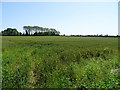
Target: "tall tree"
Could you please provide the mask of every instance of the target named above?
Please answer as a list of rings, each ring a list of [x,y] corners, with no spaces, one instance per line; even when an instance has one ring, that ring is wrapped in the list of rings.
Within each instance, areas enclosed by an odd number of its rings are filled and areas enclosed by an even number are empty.
[[[27,26],[23,26],[23,28],[25,31],[26,35],[28,35],[28,30]]]
[[[32,26],[23,26],[24,31],[25,29],[26,35],[31,35],[32,31]]]

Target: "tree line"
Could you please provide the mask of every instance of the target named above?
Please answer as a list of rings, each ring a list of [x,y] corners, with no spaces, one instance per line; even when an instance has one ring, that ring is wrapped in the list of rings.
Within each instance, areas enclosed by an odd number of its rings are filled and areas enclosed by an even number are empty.
[[[38,26],[23,26],[23,28],[25,32],[21,33],[22,32],[18,32],[16,28],[8,28],[3,31],[2,30],[0,34],[3,36],[59,36],[60,34],[60,32],[53,28],[45,28]]]
[[[25,35],[29,35],[40,36],[57,36],[61,33],[60,32],[53,28],[45,28],[37,26],[24,26],[23,28],[25,31]]]
[[[100,34],[101,35],[96,34],[98,35],[69,35],[72,37],[120,37],[119,35],[114,36],[112,35],[107,35],[109,34],[104,35]],[[64,36],[65,36],[65,35],[64,34]]]
[[[19,32],[16,28],[8,28],[0,32],[0,35],[5,36],[60,36],[60,33],[60,32],[53,28],[45,28],[38,26],[23,26],[24,33],[23,31],[23,33]],[[104,35],[100,34],[101,35],[96,34],[98,35],[69,35],[72,37],[120,37],[120,35],[113,36],[107,35],[109,34]],[[61,35],[62,36],[69,36],[67,35],[63,34],[65,35]]]

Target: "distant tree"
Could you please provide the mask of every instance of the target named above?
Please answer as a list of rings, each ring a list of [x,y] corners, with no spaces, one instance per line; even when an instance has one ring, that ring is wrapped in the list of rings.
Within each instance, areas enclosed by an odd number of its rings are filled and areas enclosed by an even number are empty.
[[[43,32],[43,27],[39,27],[39,31],[42,32]]]
[[[44,32],[48,32],[49,30],[49,28],[44,28]]]
[[[110,35],[106,34],[105,37],[108,37]]]
[[[100,34],[99,36],[102,37],[104,35]]]
[[[24,26],[23,28],[25,31],[26,35],[33,35],[38,36],[36,35],[43,36],[57,36],[61,33],[60,32],[53,28],[45,28],[38,26]],[[33,31],[34,33],[35,34],[32,33]]]
[[[31,35],[32,29],[32,27],[31,26],[27,26],[28,31],[28,35]]]
[[[65,36],[65,34],[62,35]],[[71,36],[73,36],[72,34]]]
[[[24,31],[25,29],[26,35],[31,35],[32,33],[32,31],[33,27],[31,26],[23,26]]]
[[[37,26],[33,26],[32,29],[34,33],[33,32],[33,36],[35,32],[36,34],[37,32]]]
[[[14,36],[21,35],[21,32],[18,32],[17,29],[13,28],[7,28],[6,30],[2,31],[2,36]]]
[[[25,31],[25,35],[29,36],[28,35],[28,31],[27,26],[23,26],[23,28]]]

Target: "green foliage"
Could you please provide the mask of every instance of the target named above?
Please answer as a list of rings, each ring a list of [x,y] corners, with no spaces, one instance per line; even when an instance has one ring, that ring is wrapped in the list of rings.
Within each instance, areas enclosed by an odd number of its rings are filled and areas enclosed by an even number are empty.
[[[22,34],[16,30],[18,29],[7,28],[6,30],[2,31],[2,35],[5,36],[16,36]]]
[[[3,77],[3,88],[120,88],[120,82],[119,78],[120,72],[118,72],[110,73],[111,69],[115,69],[120,64],[118,61],[118,42],[117,44],[118,39],[117,38],[113,38],[105,37],[107,38],[97,37],[63,37],[59,36],[55,37],[51,36],[52,37],[46,36],[35,37],[29,36],[25,37],[25,36],[20,37],[14,36],[15,37],[4,36],[3,39],[3,49],[2,47],[3,55],[2,67],[3,73],[2,71]]]
[[[60,32],[55,29],[51,28],[45,28],[37,26],[23,26],[23,30],[24,28],[26,35],[25,33],[26,36],[30,35],[39,36],[59,36]]]

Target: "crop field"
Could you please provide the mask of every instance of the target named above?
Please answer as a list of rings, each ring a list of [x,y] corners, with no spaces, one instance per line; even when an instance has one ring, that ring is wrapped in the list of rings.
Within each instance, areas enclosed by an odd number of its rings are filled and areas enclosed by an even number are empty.
[[[3,36],[2,39],[2,88],[120,88],[120,82],[119,78],[120,76],[120,72],[111,72],[112,69],[116,69],[120,64],[120,62],[118,62],[119,55],[118,54],[118,38],[110,37],[77,37],[55,36]]]

